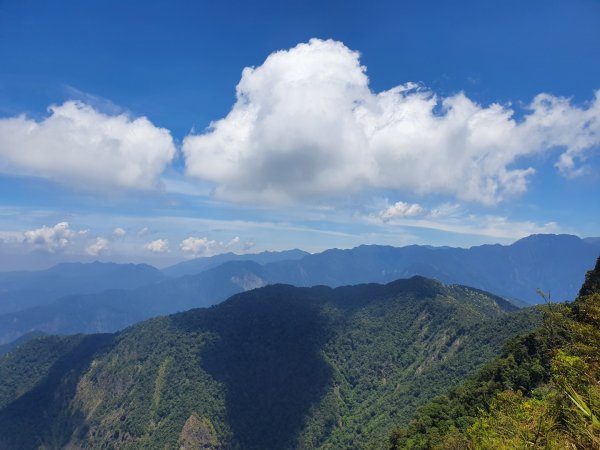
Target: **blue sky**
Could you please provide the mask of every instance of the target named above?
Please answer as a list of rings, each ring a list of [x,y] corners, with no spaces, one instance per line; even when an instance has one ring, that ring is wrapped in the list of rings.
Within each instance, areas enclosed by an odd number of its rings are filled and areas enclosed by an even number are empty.
[[[511,241],[535,232],[563,232],[586,236],[600,236],[600,99],[600,3],[596,1],[321,2],[73,1],[3,1],[0,7],[0,270],[44,267],[59,261],[105,260],[147,262],[161,266],[189,258],[228,251],[249,252],[299,247],[310,251],[372,243],[397,245],[418,244],[466,246]]]

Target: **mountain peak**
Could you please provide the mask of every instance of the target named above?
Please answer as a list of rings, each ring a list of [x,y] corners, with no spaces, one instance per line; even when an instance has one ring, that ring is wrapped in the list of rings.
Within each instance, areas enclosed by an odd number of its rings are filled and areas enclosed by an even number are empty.
[[[426,297],[432,297],[440,293],[444,290],[445,286],[444,284],[437,280],[418,275],[409,278],[396,280],[389,283],[387,286],[405,291],[414,291]]]
[[[582,241],[578,236],[567,234],[533,234],[516,241],[512,244],[514,246],[533,243],[554,243],[559,242],[567,244],[570,243],[578,243]]]

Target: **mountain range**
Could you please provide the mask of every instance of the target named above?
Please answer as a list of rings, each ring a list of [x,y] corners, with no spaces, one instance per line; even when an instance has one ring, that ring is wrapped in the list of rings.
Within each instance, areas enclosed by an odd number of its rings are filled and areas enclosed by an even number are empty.
[[[59,334],[113,332],[150,317],[216,304],[234,294],[270,284],[283,283],[299,286],[327,285],[332,287],[369,282],[386,283],[396,279],[418,275],[433,278],[443,282],[467,285],[495,293],[521,306],[542,302],[543,298],[535,290],[539,288],[554,301],[574,300],[584,275],[600,253],[600,240],[593,238],[582,239],[569,235],[532,235],[507,246],[485,245],[467,249],[444,247],[417,246],[397,247],[370,245],[347,250],[333,249],[316,254],[307,254],[299,250],[242,255],[227,254],[187,261],[160,271],[148,266],[122,265],[101,263],[60,265],[47,271],[37,272],[0,274],[1,303],[20,310],[0,315],[0,344],[6,344],[31,331]],[[57,285],[70,295],[56,299]],[[24,307],[32,302],[31,291],[37,292],[34,307]],[[20,295],[24,301],[16,307],[14,301]],[[77,273],[85,273],[87,278],[78,281]],[[129,289],[115,289],[127,281]],[[13,280],[21,276],[24,281],[19,284]],[[73,280],[69,286],[65,280]]]
[[[236,254],[229,252],[208,257],[201,257],[182,262],[162,269],[162,272],[169,277],[178,277],[186,275],[193,275],[231,261],[253,261],[261,265],[281,261],[290,261],[299,260],[308,255],[310,253],[297,249],[293,249],[277,252],[268,251],[252,254]]]
[[[409,421],[416,408],[471,374],[488,359],[499,354],[505,341],[536,326],[540,319],[535,309],[521,310],[500,297],[459,285],[445,285],[427,278],[415,277],[383,285],[369,284],[334,288],[324,287],[301,288],[284,285],[272,285],[236,295],[215,306],[152,319],[115,334],[38,337],[0,357],[0,448],[101,448],[262,449],[313,448],[326,449],[355,448],[383,448],[393,427]]]
[[[94,293],[109,289],[132,289],[157,282],[166,279],[165,275],[159,270],[147,264],[123,264],[94,262],[89,264],[75,263],[61,263],[46,270],[36,271],[22,271],[0,272],[0,314],[18,311],[50,302],[57,299],[68,295]]]
[[[348,250],[332,249],[294,261],[285,261],[264,265],[257,277],[264,280],[265,284],[276,281],[301,286],[323,285],[336,286],[368,282],[388,282],[394,279],[419,275],[432,278],[448,283],[460,283],[493,292],[504,297],[529,304],[535,304],[543,301],[536,291],[541,289],[557,301],[573,300],[583,280],[583,275],[600,253],[600,245],[594,240],[585,240],[569,235],[533,235],[506,246],[497,244],[472,247],[468,249],[414,245],[400,248],[386,246],[364,245]]]

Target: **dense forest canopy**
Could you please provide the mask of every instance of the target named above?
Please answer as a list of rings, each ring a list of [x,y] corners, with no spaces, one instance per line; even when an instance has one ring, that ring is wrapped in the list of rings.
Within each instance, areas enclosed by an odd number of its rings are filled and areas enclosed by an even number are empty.
[[[507,340],[534,327],[540,318],[535,309],[520,310],[502,298],[474,289],[416,277],[384,285],[370,284],[332,289],[327,287],[299,288],[279,284],[239,294],[219,305],[146,321],[117,334],[36,338],[0,358],[0,435],[7,448],[62,448],[67,446],[101,448],[199,448],[281,449],[290,448],[383,448],[394,425],[408,422],[416,408],[473,373],[485,361],[498,354]]]
[[[390,437],[390,449],[507,449],[524,448],[547,449],[600,449],[600,257],[594,269],[588,273],[577,299],[571,304],[549,304],[545,306],[541,326],[528,334],[515,338],[508,343],[502,355],[488,364],[472,378],[444,395],[436,398],[420,409],[408,426],[397,428]]]

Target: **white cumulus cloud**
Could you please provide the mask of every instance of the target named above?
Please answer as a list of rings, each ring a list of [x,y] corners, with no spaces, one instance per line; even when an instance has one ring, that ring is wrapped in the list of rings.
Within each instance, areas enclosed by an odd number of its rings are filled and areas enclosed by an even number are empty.
[[[205,237],[198,238],[189,236],[180,243],[180,250],[185,253],[190,257],[212,256],[216,254],[231,250],[238,246],[242,240],[237,236],[227,242],[222,242],[209,239]]]
[[[75,231],[71,229],[68,222],[61,222],[51,227],[43,226],[39,228],[23,232],[22,241],[23,243],[32,245],[36,248],[53,253],[64,249],[79,237],[85,236],[88,230],[83,230]]]
[[[379,212],[379,217],[384,221],[388,221],[395,218],[400,217],[412,217],[421,215],[425,213],[425,209],[420,205],[416,203],[411,204],[404,202],[400,201]]]
[[[108,240],[101,237],[97,237],[93,243],[85,248],[86,253],[93,256],[97,256],[107,251],[108,249]]]
[[[589,153],[600,144],[600,93],[585,107],[574,106],[569,99],[541,93],[534,99],[522,119],[517,120],[510,106],[497,104],[479,105],[462,93],[443,98],[414,83],[407,83],[376,94],[370,89],[365,67],[361,65],[359,55],[340,42],[314,39],[290,49],[271,54],[261,66],[244,69],[236,90],[237,100],[227,116],[214,122],[204,133],[187,135],[183,143],[187,173],[213,183],[217,196],[236,201],[290,202],[372,189],[387,189],[421,194],[443,194],[462,200],[491,204],[525,192],[529,178],[536,172],[522,157],[561,149],[556,167],[565,175],[576,176]]]
[[[50,116],[38,122],[23,116],[0,119],[0,171],[10,173],[38,176],[69,185],[87,188],[122,188],[148,190],[156,187],[158,178],[173,158],[176,150],[169,131],[155,126],[145,117],[131,119],[125,115],[106,115],[81,102],[69,101],[61,105],[54,105],[49,108]]]
[[[119,227],[118,227],[113,230],[113,235],[118,238],[120,238],[124,237],[127,233],[123,228]]]
[[[158,240],[151,241],[144,245],[144,248],[149,251],[155,253],[164,253],[169,252],[168,241],[169,240],[161,239],[156,239]]]

